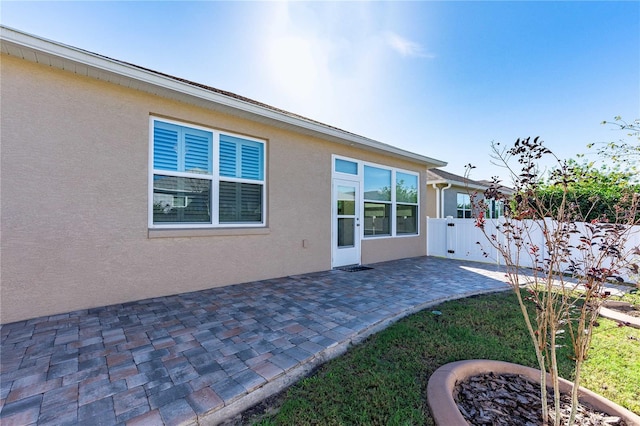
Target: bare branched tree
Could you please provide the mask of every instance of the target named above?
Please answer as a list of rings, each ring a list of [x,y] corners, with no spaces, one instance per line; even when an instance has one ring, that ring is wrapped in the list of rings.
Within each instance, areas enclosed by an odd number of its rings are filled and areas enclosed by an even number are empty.
[[[485,233],[487,243],[495,248],[505,262],[507,280],[514,291],[534,346],[541,374],[541,395],[544,421],[561,425],[557,354],[556,349],[565,342],[570,342],[575,363],[571,413],[567,424],[573,425],[578,405],[578,392],[582,366],[587,356],[600,307],[608,295],[606,288],[609,282],[625,281],[623,277],[631,277],[638,267],[634,262],[634,253],[640,253],[640,248],[629,246],[630,233],[637,232],[640,195],[629,190],[619,202],[625,207],[619,209],[614,221],[603,219],[585,220],[585,213],[570,196],[570,186],[577,179],[584,179],[570,161],[559,160],[539,138],[517,139],[513,146],[507,149],[494,145],[494,158],[502,161],[511,174],[516,196],[505,195],[498,177],[493,179],[493,184],[485,191],[484,199],[474,199],[478,215],[475,225]],[[492,227],[487,226],[487,220],[482,213],[487,208],[485,199],[503,200],[505,204],[505,216]],[[553,206],[539,196],[539,189],[545,180],[561,188],[562,196],[555,199]],[[543,159],[553,159],[557,166],[546,179],[539,173],[538,164]],[[549,410],[546,402],[546,373],[550,374],[554,392],[553,410]]]

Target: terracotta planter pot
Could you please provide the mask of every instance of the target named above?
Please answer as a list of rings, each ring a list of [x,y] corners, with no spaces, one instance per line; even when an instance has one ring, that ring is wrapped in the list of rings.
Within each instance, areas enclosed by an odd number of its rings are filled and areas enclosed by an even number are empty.
[[[464,381],[470,377],[491,372],[495,374],[517,374],[528,378],[537,383],[540,383],[540,371],[535,369],[516,364],[498,361],[486,360],[468,360],[447,364],[437,369],[429,379],[427,391],[428,403],[437,426],[468,426],[467,422],[461,414],[453,398],[453,393],[456,383]],[[580,386],[580,393],[579,398],[581,402],[586,403],[597,409],[612,415],[618,416],[631,425],[640,425],[640,416]],[[562,393],[570,393],[573,385],[568,380],[560,379],[560,389]],[[551,380],[548,375],[547,382]]]

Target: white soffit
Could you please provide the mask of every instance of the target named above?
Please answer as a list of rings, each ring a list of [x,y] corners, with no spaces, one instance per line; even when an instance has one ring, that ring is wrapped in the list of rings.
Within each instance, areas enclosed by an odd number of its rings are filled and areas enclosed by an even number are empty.
[[[6,27],[0,25],[0,45],[2,53],[37,63],[153,94],[178,100],[206,108],[220,111],[281,127],[292,129],[298,132],[330,140],[339,143],[359,147],[367,150],[379,152],[399,158],[415,161],[431,167],[445,167],[445,162],[411,152],[298,116],[288,114],[282,111],[212,91],[154,71],[144,69],[116,60]]]
[[[440,184],[451,184],[452,186],[469,188],[471,189],[484,190],[488,188],[485,186],[473,183],[460,181],[440,179],[436,180],[427,180],[427,185],[429,186],[433,184],[439,185]]]

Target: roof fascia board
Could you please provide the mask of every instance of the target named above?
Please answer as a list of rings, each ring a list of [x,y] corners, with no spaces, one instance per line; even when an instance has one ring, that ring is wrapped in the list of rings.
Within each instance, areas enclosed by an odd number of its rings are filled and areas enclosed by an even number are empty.
[[[450,184],[453,186],[469,188],[471,189],[484,190],[488,187],[468,182],[457,181],[453,180],[449,180],[441,178],[436,180],[427,180],[427,185],[436,184]]]
[[[484,186],[467,182],[453,181],[447,181],[449,182],[454,186],[459,186],[467,188],[482,190],[484,190],[487,188]]]
[[[430,167],[441,167],[446,166],[446,162],[414,153],[364,137],[304,119],[295,117],[238,99],[233,98],[185,83],[156,73],[131,66],[112,59],[94,54],[90,52],[60,43],[31,35],[8,27],[0,26],[0,40],[35,52],[49,55],[53,57],[80,64],[130,79],[199,99],[276,122],[302,129],[309,133],[316,134],[342,144],[353,145],[358,145],[363,148],[392,155],[399,158],[412,160]]]

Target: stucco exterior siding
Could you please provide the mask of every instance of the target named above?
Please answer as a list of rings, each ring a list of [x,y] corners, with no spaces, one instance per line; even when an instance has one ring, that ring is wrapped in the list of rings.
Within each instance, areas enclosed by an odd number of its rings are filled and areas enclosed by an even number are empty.
[[[435,189],[433,188],[431,184],[427,183],[425,192],[427,201],[426,202],[426,216],[432,218],[436,218],[438,213],[437,210],[436,201],[437,193]]]
[[[331,269],[331,187],[333,154],[419,172],[421,188],[425,185],[424,165],[358,149],[262,123],[202,108],[3,55],[1,62],[1,117],[0,212],[1,278],[0,322],[5,323],[46,315],[250,281]],[[250,136],[266,140],[267,227],[258,229],[170,231],[148,230],[149,117],[153,115]],[[426,254],[425,204],[426,191],[421,190],[420,236],[362,240],[362,263],[368,263]]]
[[[457,216],[457,195],[458,193],[471,195],[472,191],[466,188],[462,188],[453,186],[444,192],[444,211],[448,213],[447,216],[453,216],[455,219]]]
[[[457,194],[460,193],[468,194],[474,191],[463,187],[453,186],[443,191],[446,186],[447,185],[439,184],[440,190],[436,191],[431,184],[426,184],[427,194],[427,204],[426,215],[429,217],[434,218],[438,217],[438,213],[436,209],[436,204],[439,204],[442,212],[444,203],[444,207],[445,217],[450,215],[456,218],[457,206]],[[436,197],[441,197],[436,203]]]
[[[444,208],[444,217],[451,216],[457,219],[457,194],[465,194],[473,198],[473,203],[476,204],[485,198],[483,191],[460,186],[452,186],[443,192],[442,189],[446,185],[440,184],[441,189],[437,192],[440,198],[440,209]],[[426,216],[433,218],[438,217],[436,209],[436,190],[429,184],[427,184],[427,201]]]
[[[425,223],[421,227],[422,231],[421,235],[413,237],[387,238],[379,238],[364,239],[362,245],[362,264],[368,264],[398,259],[420,256],[426,254],[426,223],[423,216],[421,221]]]

